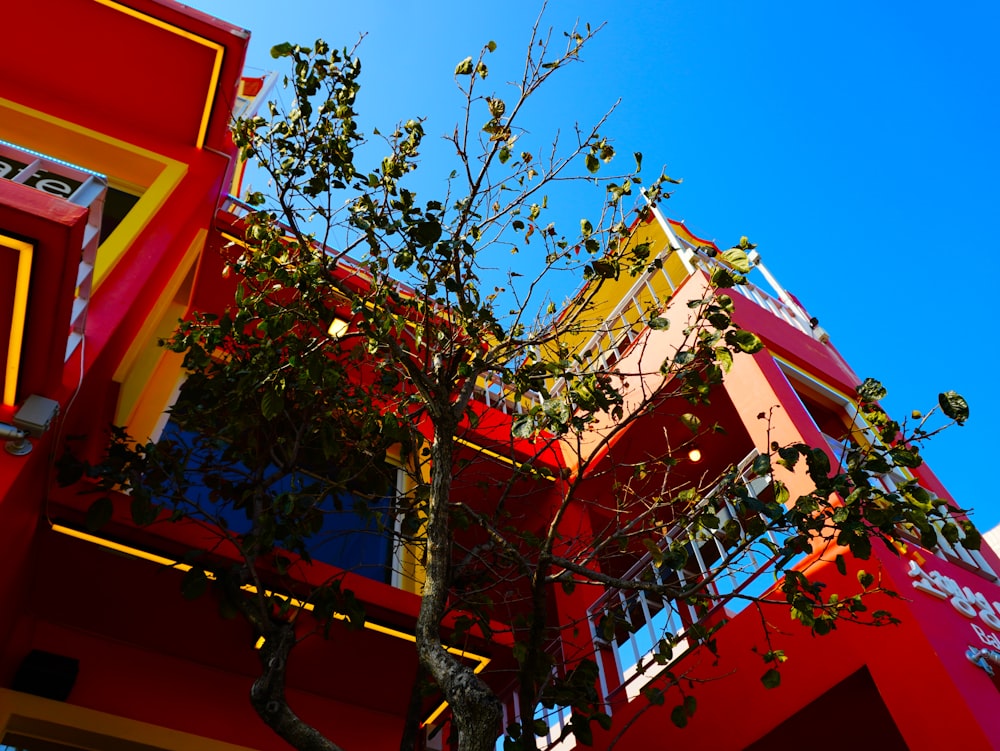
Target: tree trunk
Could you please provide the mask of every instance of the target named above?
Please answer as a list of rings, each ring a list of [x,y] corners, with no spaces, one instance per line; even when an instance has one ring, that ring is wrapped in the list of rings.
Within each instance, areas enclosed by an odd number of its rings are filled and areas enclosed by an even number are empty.
[[[292,746],[300,751],[342,751],[341,747],[332,742],[310,725],[301,719],[289,708],[285,694],[285,687],[288,657],[296,642],[293,624],[284,623],[270,629],[259,651],[262,673],[252,686],[250,694],[252,706],[264,722]]]
[[[453,438],[456,427],[454,421],[440,420],[435,426],[435,433],[431,448],[431,485],[427,516],[427,560],[423,594],[416,630],[417,653],[421,663],[434,678],[452,709],[454,727],[458,732],[458,751],[492,751],[501,728],[502,714],[500,702],[488,686],[474,673],[472,668],[445,651],[440,634],[440,624],[446,610],[451,570],[450,495],[453,466]]]

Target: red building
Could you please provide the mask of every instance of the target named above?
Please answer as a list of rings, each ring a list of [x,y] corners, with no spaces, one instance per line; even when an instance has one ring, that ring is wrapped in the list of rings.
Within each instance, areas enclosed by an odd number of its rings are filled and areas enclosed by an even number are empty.
[[[126,425],[135,436],[157,436],[182,376],[179,358],[156,345],[181,316],[225,304],[220,250],[239,229],[228,198],[240,170],[227,126],[232,114],[252,109],[267,81],[240,78],[248,33],[169,0],[49,0],[42,6],[20,3],[4,11],[10,33],[0,56],[0,427],[7,450],[0,453],[0,688],[0,740],[22,749],[278,749],[287,747],[254,715],[246,696],[258,668],[249,627],[221,619],[211,601],[178,598],[184,550],[206,544],[195,525],[140,528],[117,516],[99,533],[87,532],[88,497],[56,487],[55,458],[71,435],[84,456],[100,456],[110,423]],[[610,591],[560,596],[554,622],[592,625],[566,630],[556,647],[571,661],[593,656],[600,666],[599,689],[615,724],[593,744],[621,749],[688,744],[715,749],[817,747],[986,749],[1000,746],[1000,696],[990,674],[1000,656],[1000,559],[943,542],[933,551],[912,543],[899,555],[877,548],[871,561],[846,561],[846,580],[826,551],[796,563],[830,582],[852,581],[861,567],[904,596],[885,605],[903,624],[884,628],[844,627],[817,639],[776,607],[762,614],[738,597],[772,587],[773,555],[762,550],[753,565],[714,583],[711,612],[692,612],[663,598]],[[682,465],[670,481],[682,484],[735,465],[751,494],[764,494],[767,483],[752,473],[753,457],[776,441],[828,446],[834,459],[858,421],[853,395],[858,379],[796,299],[784,291],[755,259],[762,286],[736,287],[734,320],[764,339],[763,351],[737,359],[702,421],[727,425],[728,433],[699,439],[700,461]],[[386,576],[345,575],[367,612],[367,628],[302,643],[290,679],[290,699],[297,712],[349,749],[396,749],[416,665],[411,633],[419,604],[420,568],[414,553],[396,549]],[[638,373],[655,371],[683,327],[649,328],[647,310],[669,298],[673,314],[705,293],[708,275],[721,261],[681,225],[658,216],[638,228],[664,263],[647,276],[606,285],[587,313],[570,306],[564,316],[598,316],[570,346],[591,364]],[[461,437],[461,459],[469,465],[460,494],[510,482],[515,466],[490,448],[497,435],[509,434],[514,404],[499,383],[483,383],[474,403],[481,420]],[[617,438],[587,482],[596,496],[666,428],[666,417],[653,411]],[[652,709],[644,692],[667,669],[696,684],[697,711],[682,730],[669,719],[679,693]],[[471,638],[460,652],[502,690],[512,663],[510,641]],[[675,577],[699,576],[724,554],[716,538],[674,528],[665,537],[685,542],[692,562]],[[761,683],[762,617],[782,636],[782,686],[768,691]],[[560,480],[540,480],[518,487],[527,524],[558,493]],[[717,622],[718,660],[687,637],[693,623]],[[425,707],[431,747],[442,744],[447,710],[432,696]],[[637,555],[609,563],[621,577],[643,577],[652,558]],[[544,716],[551,732],[541,745],[569,749],[571,740],[557,741],[566,713]],[[611,608],[628,618],[609,638],[597,628],[601,614]],[[949,494],[925,466],[913,471],[925,488],[944,500]],[[675,642],[669,665],[657,665],[651,655],[664,634]],[[571,453],[554,451],[543,460],[572,469]],[[595,511],[576,521],[595,529],[603,520]],[[55,54],[38,53],[38,28]],[[881,480],[889,486],[907,475],[896,469]],[[507,693],[507,721],[516,719],[514,696]],[[832,716],[853,724],[846,736]]]

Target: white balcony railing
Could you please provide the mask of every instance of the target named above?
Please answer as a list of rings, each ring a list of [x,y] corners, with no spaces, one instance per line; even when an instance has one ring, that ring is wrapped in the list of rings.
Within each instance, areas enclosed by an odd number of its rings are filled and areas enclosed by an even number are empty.
[[[667,302],[666,290],[671,295],[679,284],[668,272],[668,259],[675,254],[689,276],[699,269],[708,274],[726,265],[715,256],[677,236],[656,210],[656,215],[667,236],[666,242],[652,259],[647,271],[637,277],[631,287],[579,350],[584,360],[575,370],[581,373],[611,369],[648,326],[650,319],[662,311]],[[732,288],[733,293],[741,295],[807,335],[825,342],[823,330],[817,328],[804,310],[780,287],[755,254],[751,254],[754,268],[774,290],[774,295],[765,292],[763,288],[751,282]],[[474,398],[507,414],[521,414],[545,400],[539,392],[530,391],[516,398],[513,388],[505,383],[498,373],[482,376],[474,392]],[[224,206],[225,210],[237,216],[243,216],[253,209],[230,195]],[[548,385],[550,395],[558,394],[565,386],[566,378],[558,378]],[[360,273],[362,267],[340,256],[337,260],[342,266]]]
[[[966,548],[962,543],[968,537],[961,525],[959,517],[949,511],[943,503],[937,506],[945,518],[935,519],[929,522],[937,535],[937,545],[930,551],[937,557],[950,562],[957,561],[994,579],[998,578],[996,572],[980,551]],[[898,466],[893,466],[890,471],[877,477],[878,482],[885,493],[898,493],[902,485],[912,479],[907,472]],[[847,450],[849,446],[848,441],[836,439],[824,432],[820,431],[830,450],[835,466],[840,466],[844,463]],[[855,430],[861,433],[869,444],[878,445],[880,441],[874,432],[858,416],[855,420]],[[949,521],[957,527],[957,540],[955,544],[949,542],[944,533],[945,526]],[[913,529],[904,524],[899,527],[905,536],[915,541],[919,540],[919,534]],[[891,456],[886,455],[886,460],[891,460]]]
[[[669,663],[685,654],[696,641],[691,634],[692,626],[717,617],[729,617],[742,610],[745,603],[740,596],[761,595],[776,582],[776,577],[765,575],[773,570],[784,542],[780,534],[765,529],[770,521],[765,517],[736,507],[731,491],[732,484],[718,484],[700,502],[701,510],[714,512],[720,523],[718,530],[710,531],[695,524],[676,528],[662,538],[661,550],[680,547],[686,552],[686,563],[676,568],[656,563],[652,554],[646,554],[621,578],[635,581],[656,582],[677,590],[699,587],[708,608],[699,609],[661,594],[638,590],[609,589],[590,607],[588,614],[598,655],[607,655],[611,659],[599,659],[601,691],[607,696],[623,687],[630,699],[638,696],[642,688]],[[758,454],[755,450],[738,465],[735,483],[743,486],[750,497],[758,500],[770,486],[770,477],[756,475],[752,468]],[[612,639],[604,639],[599,633],[608,618],[613,619]]]

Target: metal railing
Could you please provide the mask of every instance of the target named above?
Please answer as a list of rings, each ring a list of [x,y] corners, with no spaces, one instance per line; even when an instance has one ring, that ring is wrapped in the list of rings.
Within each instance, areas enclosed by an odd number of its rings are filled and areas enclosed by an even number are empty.
[[[929,552],[941,559],[952,562],[958,561],[971,568],[983,572],[987,577],[998,578],[997,574],[980,550],[970,550],[961,543],[969,537],[962,527],[958,516],[948,510],[947,506],[942,502],[937,505],[944,518],[930,520],[930,525],[936,533],[937,543]],[[889,471],[875,478],[885,493],[900,493],[903,485],[912,479],[903,469],[893,465]],[[824,432],[819,432],[827,442],[836,466],[842,465],[848,446],[845,441],[836,439]],[[881,443],[873,431],[858,416],[855,420],[855,427],[869,444],[876,445]],[[905,537],[919,544],[919,534],[910,526],[903,524],[898,527]],[[944,531],[949,521],[957,528],[957,541],[953,544],[946,538]],[[885,459],[891,462],[891,456],[886,454]]]
[[[583,360],[574,370],[580,373],[611,369],[647,328],[651,319],[662,312],[668,301],[662,293],[665,289],[672,295],[680,283],[669,274],[667,260],[673,255],[677,256],[688,277],[699,269],[709,274],[717,268],[729,267],[718,258],[678,237],[668,229],[666,241],[645,272],[638,277],[622,298],[579,349]],[[731,288],[737,293],[804,333],[814,338],[822,338],[807,313],[782,290],[755,257],[754,264],[775,289],[777,297],[769,294],[751,282]],[[505,414],[523,414],[533,406],[544,403],[543,395],[536,391],[528,391],[517,397],[514,388],[506,384],[497,372],[479,377],[473,397]],[[238,217],[244,216],[255,209],[230,195],[222,208]],[[548,384],[548,393],[554,397],[566,386],[567,378],[557,378]],[[338,255],[338,264],[355,273],[364,272],[360,265]],[[401,290],[413,292],[406,285],[400,284]]]
[[[668,301],[655,290],[667,289],[671,295],[679,285],[668,273],[665,261],[673,254],[677,254],[689,276],[699,269],[710,275],[716,268],[729,268],[716,257],[671,235],[646,272],[638,277],[632,286],[585,343],[579,349],[583,360],[575,370],[580,373],[612,369],[648,327],[651,319],[662,312]],[[825,332],[817,328],[806,312],[779,287],[775,287],[778,297],[767,293],[759,286],[749,282],[730,288],[735,293],[758,305],[789,325],[812,338],[825,342]],[[490,379],[476,390],[476,395],[490,406],[498,405],[506,412],[521,413],[534,404],[544,401],[538,393],[528,393],[517,403],[509,397],[512,393],[497,376]],[[553,380],[548,389],[550,395],[556,395],[565,387],[566,378]],[[767,281],[772,279],[756,258],[754,268],[760,268]],[[507,397],[499,400],[501,393]]]
[[[737,465],[735,479],[719,483],[699,502],[698,512],[713,512],[720,522],[717,530],[708,530],[695,523],[676,527],[664,536],[659,546],[662,551],[684,549],[686,560],[682,565],[670,566],[665,558],[646,553],[622,578],[626,580],[660,583],[668,590],[681,591],[700,587],[700,597],[707,605],[699,608],[666,595],[642,590],[609,589],[587,610],[600,668],[600,687],[605,697],[623,688],[631,700],[668,664],[683,656],[698,641],[691,629],[715,617],[727,617],[738,613],[745,604],[740,596],[760,596],[777,581],[764,575],[773,569],[785,540],[777,533],[768,529],[768,518],[736,505],[732,491],[733,484],[742,485],[748,496],[757,500],[771,484],[770,476],[757,476],[752,469],[757,454],[755,450]]]
[[[997,573],[979,550],[968,549],[961,543],[969,537],[960,524],[960,519],[948,509],[943,502],[937,506],[945,518],[931,520],[930,525],[936,533],[937,543],[930,551],[933,555],[943,560],[953,563],[957,561],[974,570],[980,571],[988,577],[998,579]],[[890,472],[882,475],[878,479],[887,493],[898,492],[898,486],[909,479],[897,468],[893,468]],[[919,533],[906,525],[901,525],[900,529],[905,536],[917,544],[921,544]],[[946,537],[943,531],[949,521],[957,528],[957,540],[953,545]]]

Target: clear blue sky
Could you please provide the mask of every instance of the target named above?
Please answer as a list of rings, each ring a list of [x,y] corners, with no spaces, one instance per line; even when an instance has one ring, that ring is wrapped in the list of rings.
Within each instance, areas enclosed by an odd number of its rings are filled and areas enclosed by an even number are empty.
[[[1000,32],[1000,2],[971,0],[953,3],[846,0],[837,4],[690,0],[603,3],[551,1],[544,22],[561,32],[577,20],[608,24],[577,66],[550,90],[535,116],[541,130],[589,122],[622,98],[607,130],[621,154],[642,151],[650,174],[666,164],[670,174],[685,179],[663,210],[702,236],[727,246],[745,234],[756,243],[766,265],[821,323],[859,375],[879,377],[891,391],[885,406],[898,417],[935,405],[937,392],[954,388],[971,402],[971,421],[939,437],[925,452],[929,462],[959,503],[976,511],[974,518],[983,530],[1000,523],[1000,495],[983,486],[993,476],[991,424],[1000,424],[1000,411],[991,384],[996,378],[995,317],[989,291],[1000,191],[1000,64],[995,55]],[[461,106],[451,77],[455,64],[492,38],[499,46],[490,63],[494,85],[514,76],[539,5],[519,0],[510,3],[306,0],[194,0],[195,7],[251,30],[250,72],[275,69],[267,51],[282,40],[308,44],[320,36],[337,46],[352,45],[362,31],[363,89],[358,103],[368,129],[420,115],[430,136],[451,131]],[[425,149],[422,171],[444,175],[453,167],[436,167],[434,148]]]

